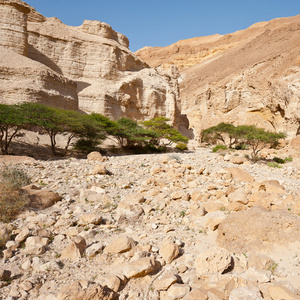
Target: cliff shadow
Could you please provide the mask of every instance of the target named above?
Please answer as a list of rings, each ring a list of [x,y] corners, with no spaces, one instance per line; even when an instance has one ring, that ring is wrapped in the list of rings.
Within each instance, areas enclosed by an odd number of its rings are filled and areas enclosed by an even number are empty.
[[[77,85],[77,94],[86,88],[90,86],[91,86],[91,84],[87,82],[81,81],[77,81],[77,80],[75,81]]]
[[[195,135],[194,134],[194,129],[190,128],[189,127],[189,122],[188,118],[186,114],[181,114],[180,117],[180,123],[178,127],[178,131],[183,135],[189,138],[190,139],[194,139]]]
[[[28,57],[33,60],[41,63],[50,68],[54,71],[62,75],[63,75],[63,73],[60,67],[56,64],[48,57],[44,54],[42,53],[31,45],[29,43],[28,52]]]

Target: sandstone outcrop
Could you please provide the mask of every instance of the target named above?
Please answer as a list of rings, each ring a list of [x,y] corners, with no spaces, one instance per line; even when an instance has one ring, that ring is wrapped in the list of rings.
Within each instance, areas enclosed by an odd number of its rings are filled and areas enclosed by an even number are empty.
[[[151,68],[129,50],[129,41],[125,36],[113,30],[110,25],[97,21],[84,21],[82,25],[77,27],[67,26],[55,17],[51,18],[45,18],[24,2],[16,0],[1,0],[0,5],[1,18],[0,23],[0,45],[1,49],[0,62],[0,102],[12,104],[25,101],[32,102],[38,102],[68,109],[80,109],[86,112],[97,112],[114,119],[125,116],[139,120],[160,116],[170,118],[173,124],[180,124],[180,108],[178,84],[177,85],[178,72],[172,67],[169,72]]]
[[[252,124],[271,130],[284,131],[291,137],[299,134],[300,90],[299,47],[300,15],[295,17],[276,19],[266,22],[257,23],[247,29],[224,35],[216,35],[183,40],[164,48],[157,47],[153,48],[147,47],[136,52],[137,56],[147,62],[150,66],[154,67],[159,65],[163,68],[167,68],[171,65],[177,66],[181,73],[180,85],[181,91],[182,113],[187,115],[191,126],[194,130],[195,137],[199,138],[201,130],[217,124],[223,121],[238,124]]]

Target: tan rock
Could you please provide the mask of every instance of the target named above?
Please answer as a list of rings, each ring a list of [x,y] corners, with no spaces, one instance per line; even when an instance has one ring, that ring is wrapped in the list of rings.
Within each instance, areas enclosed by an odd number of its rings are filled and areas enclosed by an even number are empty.
[[[176,258],[177,258],[180,252],[179,246],[177,244],[171,243],[166,243],[162,245],[159,251],[159,253],[166,262],[167,263],[169,264],[170,263]]]
[[[171,300],[172,299],[181,299],[185,296],[190,292],[191,288],[188,284],[180,284],[176,283],[172,285],[171,286],[168,290],[167,293]]]
[[[90,152],[87,156],[87,161],[96,161],[103,162],[107,160],[107,157],[103,157],[100,152],[96,151],[92,151],[94,152]]]
[[[229,296],[229,300],[261,300],[263,299],[261,295],[260,291],[258,287],[240,287],[231,291],[230,295]]]
[[[79,221],[79,225],[83,225],[92,224],[97,225],[101,224],[102,220],[103,220],[101,216],[99,216],[91,214],[83,214],[85,215],[81,215]]]
[[[37,236],[31,236],[33,237],[29,237],[26,239],[24,252],[27,254],[35,255],[39,255],[44,253],[46,251],[45,246],[49,244],[50,240],[48,238],[44,238]]]
[[[80,259],[86,248],[86,242],[84,238],[80,236],[76,236],[75,238],[74,236],[67,246],[63,251],[61,255],[61,259],[69,259],[74,261],[78,261]]]
[[[242,204],[245,205],[248,203],[247,190],[246,192],[244,188],[238,188],[233,192],[228,195],[228,198],[229,202],[237,202]]]
[[[20,232],[15,238],[15,241],[19,242],[20,243],[21,243],[29,236],[30,232],[28,228],[23,228]]]
[[[86,282],[82,281],[76,281],[71,284],[67,285],[60,290],[57,296],[57,300],[92,300],[96,299],[107,300],[115,300],[118,298],[116,293],[115,293],[107,287],[104,287],[98,284],[90,284]]]
[[[40,189],[34,185],[28,185],[30,186],[23,187],[22,190],[23,191],[27,194],[28,194],[30,201],[30,207],[38,209],[44,209],[50,207],[62,199],[58,194],[47,189]]]
[[[116,239],[111,242],[104,248],[104,252],[107,253],[113,254],[122,253],[126,252],[130,250],[135,246],[136,242],[131,238],[127,236],[123,236]]]
[[[181,299],[186,300],[206,300],[210,299],[208,297],[207,291],[201,288],[198,288],[194,289]]]
[[[293,300],[300,299],[300,297],[295,295],[294,294],[292,291],[283,286],[271,286],[269,287],[268,288],[269,292],[273,300]]]
[[[230,160],[232,163],[240,165],[241,164],[243,164],[246,160],[245,158],[237,156],[233,156]]]
[[[199,277],[204,274],[207,273],[221,273],[231,266],[231,256],[229,252],[225,249],[223,248],[214,248],[212,249],[200,254],[197,258],[195,262],[195,266],[197,273]]]
[[[221,222],[218,228],[218,242],[221,246],[233,251],[247,252],[253,249],[258,250],[272,245],[276,243],[281,243],[292,242],[300,238],[300,222],[297,217],[284,210],[280,211],[268,211],[260,207],[254,207],[250,209],[230,214],[223,222]],[[249,220],[251,220],[251,226],[249,226]]]
[[[228,168],[227,170],[234,180],[245,182],[253,182],[254,180],[254,178],[248,173],[238,168]]]
[[[3,247],[10,238],[12,230],[12,229],[9,225],[2,223],[0,223],[0,247]]]
[[[136,278],[143,277],[152,272],[159,269],[160,268],[160,264],[153,258],[148,257],[144,257],[132,262],[127,264],[124,268],[123,270],[123,274],[128,278]]]
[[[98,164],[96,165],[95,165],[91,171],[91,174],[95,175],[99,174],[100,175],[106,175],[108,172],[106,168],[105,167],[105,166]]]
[[[169,273],[165,273],[162,277],[157,278],[153,283],[154,288],[158,291],[165,290],[167,290],[172,284],[177,282],[178,278],[176,277],[174,273],[167,272]]]

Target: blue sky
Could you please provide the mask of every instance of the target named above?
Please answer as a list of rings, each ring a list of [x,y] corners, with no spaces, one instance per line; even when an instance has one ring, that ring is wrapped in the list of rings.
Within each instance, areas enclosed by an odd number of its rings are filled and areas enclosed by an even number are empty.
[[[221,34],[231,33],[235,31],[245,29],[255,23],[281,17],[295,16],[300,13],[300,0],[204,0],[100,0],[27,0],[25,2],[32,6],[39,12],[47,17],[55,16],[67,25],[78,26],[82,24],[83,20],[97,20],[108,23],[115,30],[127,36],[130,41],[130,50],[135,51],[145,46],[167,46],[179,40],[195,37],[211,35],[216,33]]]

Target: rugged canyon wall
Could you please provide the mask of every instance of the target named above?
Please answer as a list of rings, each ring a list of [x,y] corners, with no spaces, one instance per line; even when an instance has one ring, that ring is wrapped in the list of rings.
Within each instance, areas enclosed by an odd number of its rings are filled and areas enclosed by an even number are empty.
[[[173,64],[179,68],[181,73],[180,83],[182,106],[182,113],[187,114],[191,126],[194,130],[195,137],[199,138],[202,129],[215,125],[223,121],[235,124],[252,124],[272,130],[283,131],[290,137],[300,133],[299,124],[300,112],[300,16],[277,19],[271,21],[255,24],[247,29],[230,34],[196,38],[177,42],[173,45],[163,48],[143,48],[135,54],[153,66],[159,65],[163,68],[167,68]]]
[[[27,28],[28,20],[28,16],[37,14],[30,6],[23,2],[15,0],[11,1],[7,0],[1,0],[0,5],[0,103],[14,104],[25,101],[42,103],[68,109],[78,109],[78,98],[76,90],[76,83],[63,75],[56,72],[45,65],[33,60],[28,57],[28,51],[30,47],[28,40],[28,32]]]
[[[151,68],[128,49],[129,41],[125,36],[113,30],[110,25],[97,21],[84,21],[82,25],[77,27],[67,26],[56,18],[46,18],[22,1],[14,0],[0,0],[0,9],[5,17],[0,19],[0,46],[3,50],[0,55],[0,102],[5,103],[15,103],[25,101],[38,102],[70,109],[79,109],[89,113],[94,111],[115,119],[125,116],[140,120],[161,116],[169,117],[174,125],[180,124],[180,107],[178,81],[178,72],[173,68],[167,71]],[[14,24],[18,24],[17,35],[14,35],[15,29]]]

